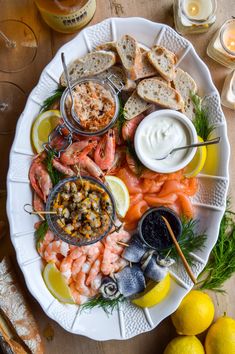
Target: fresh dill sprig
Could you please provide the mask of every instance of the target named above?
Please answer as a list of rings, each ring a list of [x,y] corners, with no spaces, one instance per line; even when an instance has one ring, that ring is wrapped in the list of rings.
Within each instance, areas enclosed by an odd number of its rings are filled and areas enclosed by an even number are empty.
[[[125,301],[125,297],[121,295],[118,298],[114,299],[106,299],[100,295],[97,297],[95,297],[91,299],[85,303],[81,305],[81,311],[86,310],[90,310],[96,307],[101,308],[102,308],[107,315],[111,315],[113,312],[116,307],[117,309],[118,304],[124,301]]]
[[[195,116],[193,120],[194,125],[198,135],[205,141],[206,141],[212,132],[215,128],[215,126],[211,124],[210,124],[207,111],[203,108],[202,107],[202,101],[201,97],[191,92],[191,98],[194,105],[195,111]]]
[[[226,209],[221,222],[220,227],[219,234],[217,242],[212,250],[209,260],[206,266],[200,275],[203,280],[199,283],[200,289],[205,289],[212,290],[217,292],[226,293],[222,288],[225,281],[230,278],[235,271],[235,259],[234,255],[235,251],[235,213],[228,209]]]
[[[44,101],[41,107],[41,112],[44,112],[50,109],[53,104],[58,100],[60,99],[65,89],[64,87],[60,87],[56,89],[51,96],[44,100]]]
[[[126,120],[125,117],[125,113],[123,103],[121,99],[119,97],[119,103],[120,107],[119,109],[118,118],[116,124],[118,131],[119,136],[123,135],[122,134],[122,130],[123,124],[124,124]]]
[[[60,172],[55,169],[52,163],[52,161],[55,156],[53,152],[51,151],[47,151],[47,156],[45,160],[44,161],[46,165],[47,170],[50,176],[53,186],[55,186],[62,178],[63,180],[64,175]]]
[[[178,241],[180,247],[183,253],[189,264],[191,267],[194,263],[193,259],[190,253],[195,251],[196,250],[202,250],[204,247],[205,241],[207,237],[205,233],[200,234],[196,234],[196,227],[198,223],[198,220],[192,219],[189,220],[183,217],[182,222],[182,233]],[[174,245],[172,245],[172,246],[165,249],[162,252],[163,255],[167,256],[167,255],[176,260],[178,260],[179,256]]]
[[[137,155],[133,144],[130,139],[127,139],[126,144],[126,151],[130,156],[133,160],[135,166],[136,173],[137,175],[141,175],[142,172],[144,167],[140,160],[139,159]]]
[[[37,244],[43,241],[46,233],[47,233],[48,229],[48,225],[47,221],[42,221],[38,229],[35,231],[35,235]]]

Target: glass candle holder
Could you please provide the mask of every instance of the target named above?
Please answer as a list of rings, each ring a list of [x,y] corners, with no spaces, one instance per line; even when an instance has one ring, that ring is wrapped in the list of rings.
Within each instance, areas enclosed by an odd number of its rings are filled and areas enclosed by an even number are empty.
[[[235,19],[230,19],[225,22],[222,26],[215,34],[209,44],[207,50],[207,54],[213,59],[223,65],[231,69],[235,69]]]
[[[216,19],[216,15],[217,1],[215,0],[174,0],[173,9],[174,7],[174,15],[175,27],[178,32],[182,34],[202,33],[207,31],[214,23]]]
[[[232,71],[226,78],[224,82],[224,83],[221,95],[221,102],[224,106],[229,108],[235,110],[235,71]]]

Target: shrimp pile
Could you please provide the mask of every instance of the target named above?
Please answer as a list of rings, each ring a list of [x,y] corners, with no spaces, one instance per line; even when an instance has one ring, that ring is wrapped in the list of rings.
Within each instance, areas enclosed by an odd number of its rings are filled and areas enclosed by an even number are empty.
[[[127,242],[130,240],[131,236],[127,231],[122,230],[118,232],[110,233],[103,242],[98,242],[94,244],[86,246],[78,247],[70,245],[59,239],[49,230],[48,230],[43,240],[37,244],[37,248],[38,252],[45,261],[54,263],[63,275],[67,282],[74,300],[77,304],[81,304],[85,302],[90,298],[98,294],[103,275],[110,275],[123,269],[128,263],[121,255],[124,249],[122,245],[117,243],[118,241]],[[35,228],[38,228],[39,223],[35,223]]]

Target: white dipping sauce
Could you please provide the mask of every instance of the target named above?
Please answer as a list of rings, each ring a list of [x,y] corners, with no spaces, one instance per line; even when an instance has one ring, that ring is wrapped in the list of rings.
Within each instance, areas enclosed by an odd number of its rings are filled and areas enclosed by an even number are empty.
[[[139,140],[140,148],[143,159],[147,160],[151,160],[156,158],[160,158],[170,153],[174,148],[186,145],[190,143],[189,132],[185,125],[179,120],[169,117],[162,117],[160,116],[153,119],[143,126],[140,133]],[[175,152],[170,155],[165,159],[161,161],[156,161],[156,166],[162,167],[166,166],[171,167],[178,165],[184,158],[187,153],[188,153],[188,149]]]

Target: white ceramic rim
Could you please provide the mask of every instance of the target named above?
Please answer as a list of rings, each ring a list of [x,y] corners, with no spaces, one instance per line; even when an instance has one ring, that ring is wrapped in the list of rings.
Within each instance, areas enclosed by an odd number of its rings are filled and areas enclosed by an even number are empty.
[[[169,109],[161,109],[151,113],[143,119],[137,128],[134,139],[135,150],[138,157],[144,166],[156,172],[163,173],[170,173],[175,172],[182,169],[188,165],[195,155],[197,149],[193,148],[189,149],[187,154],[185,155],[183,160],[179,163],[174,166],[170,167],[166,166],[166,168],[162,167],[157,167],[158,160],[152,159],[153,163],[149,163],[149,161],[146,161],[141,151],[140,146],[141,131],[144,126],[148,124],[149,121],[151,121],[160,116],[162,117],[166,116],[178,120],[183,123],[187,130],[190,136],[190,140],[189,144],[193,144],[198,142],[196,129],[191,121],[183,113]]]
[[[36,271],[30,278],[27,267],[34,262],[41,262],[40,257],[34,260],[23,262],[21,257],[25,250],[20,248],[25,244],[20,240],[26,240],[29,234],[29,230],[23,230],[23,224],[20,218],[20,227],[16,230],[15,225],[17,221],[16,206],[22,194],[14,193],[14,185],[17,184],[19,192],[24,183],[29,183],[27,178],[22,176],[16,168],[16,164],[22,156],[31,157],[32,153],[27,143],[20,133],[24,132],[25,127],[24,122],[32,121],[32,108],[39,104],[35,99],[36,95],[41,92],[41,82],[45,83],[45,77],[52,73],[52,67],[56,69],[62,51],[70,53],[77,48],[80,40],[86,43],[87,52],[91,50],[92,46],[89,42],[89,35],[99,35],[101,26],[107,31],[107,25],[111,28],[111,39],[116,40],[118,34],[125,32],[135,35],[135,30],[142,39],[137,39],[149,46],[148,38],[153,39],[157,37],[159,42],[166,32],[167,43],[171,43],[172,36],[176,38],[179,43],[183,44],[184,51],[181,60],[189,53],[196,65],[200,68],[201,84],[206,85],[206,92],[217,104],[218,125],[223,136],[223,151],[220,158],[218,175],[199,175],[203,179],[207,178],[213,181],[222,182],[224,187],[223,194],[224,203],[214,207],[198,202],[194,205],[200,206],[202,211],[201,215],[204,217],[205,212],[213,210],[212,228],[208,234],[210,238],[202,259],[204,266],[208,260],[210,253],[218,238],[220,223],[225,210],[225,205],[229,182],[229,167],[230,147],[228,139],[226,119],[221,108],[219,92],[213,83],[209,69],[198,55],[190,42],[178,34],[169,26],[138,17],[130,17],[128,18],[109,18],[98,24],[88,27],[80,32],[75,38],[61,47],[52,60],[43,70],[38,83],[29,95],[25,108],[18,120],[15,137],[11,150],[9,168],[7,179],[7,212],[10,228],[10,237],[16,252],[17,261],[22,272],[29,291],[38,302],[48,317],[60,324],[63,328],[71,333],[87,336],[92,339],[101,341],[114,339],[119,340],[129,339],[141,333],[147,332],[153,329],[164,319],[176,310],[183,298],[191,290],[192,284],[186,288],[179,286],[174,282],[174,298],[169,299],[165,307],[165,301],[156,307],[157,313],[152,319],[152,310],[144,309],[142,317],[135,310],[135,313],[129,312],[129,307],[117,310],[118,314],[111,317],[112,321],[105,323],[105,329],[103,321],[108,319],[101,312],[92,313],[93,328],[97,324],[98,331],[91,331],[92,327],[87,327],[86,317],[82,316],[81,321],[85,320],[82,326],[75,326],[80,317],[79,309],[72,310],[72,305],[63,306],[44,289],[37,287]],[[59,82],[53,74],[50,82]],[[138,323],[134,324],[132,317],[139,317]],[[98,36],[100,44],[105,41],[102,36]],[[116,332],[117,327],[114,321],[119,321],[119,327]],[[132,324],[126,323],[130,318]]]

